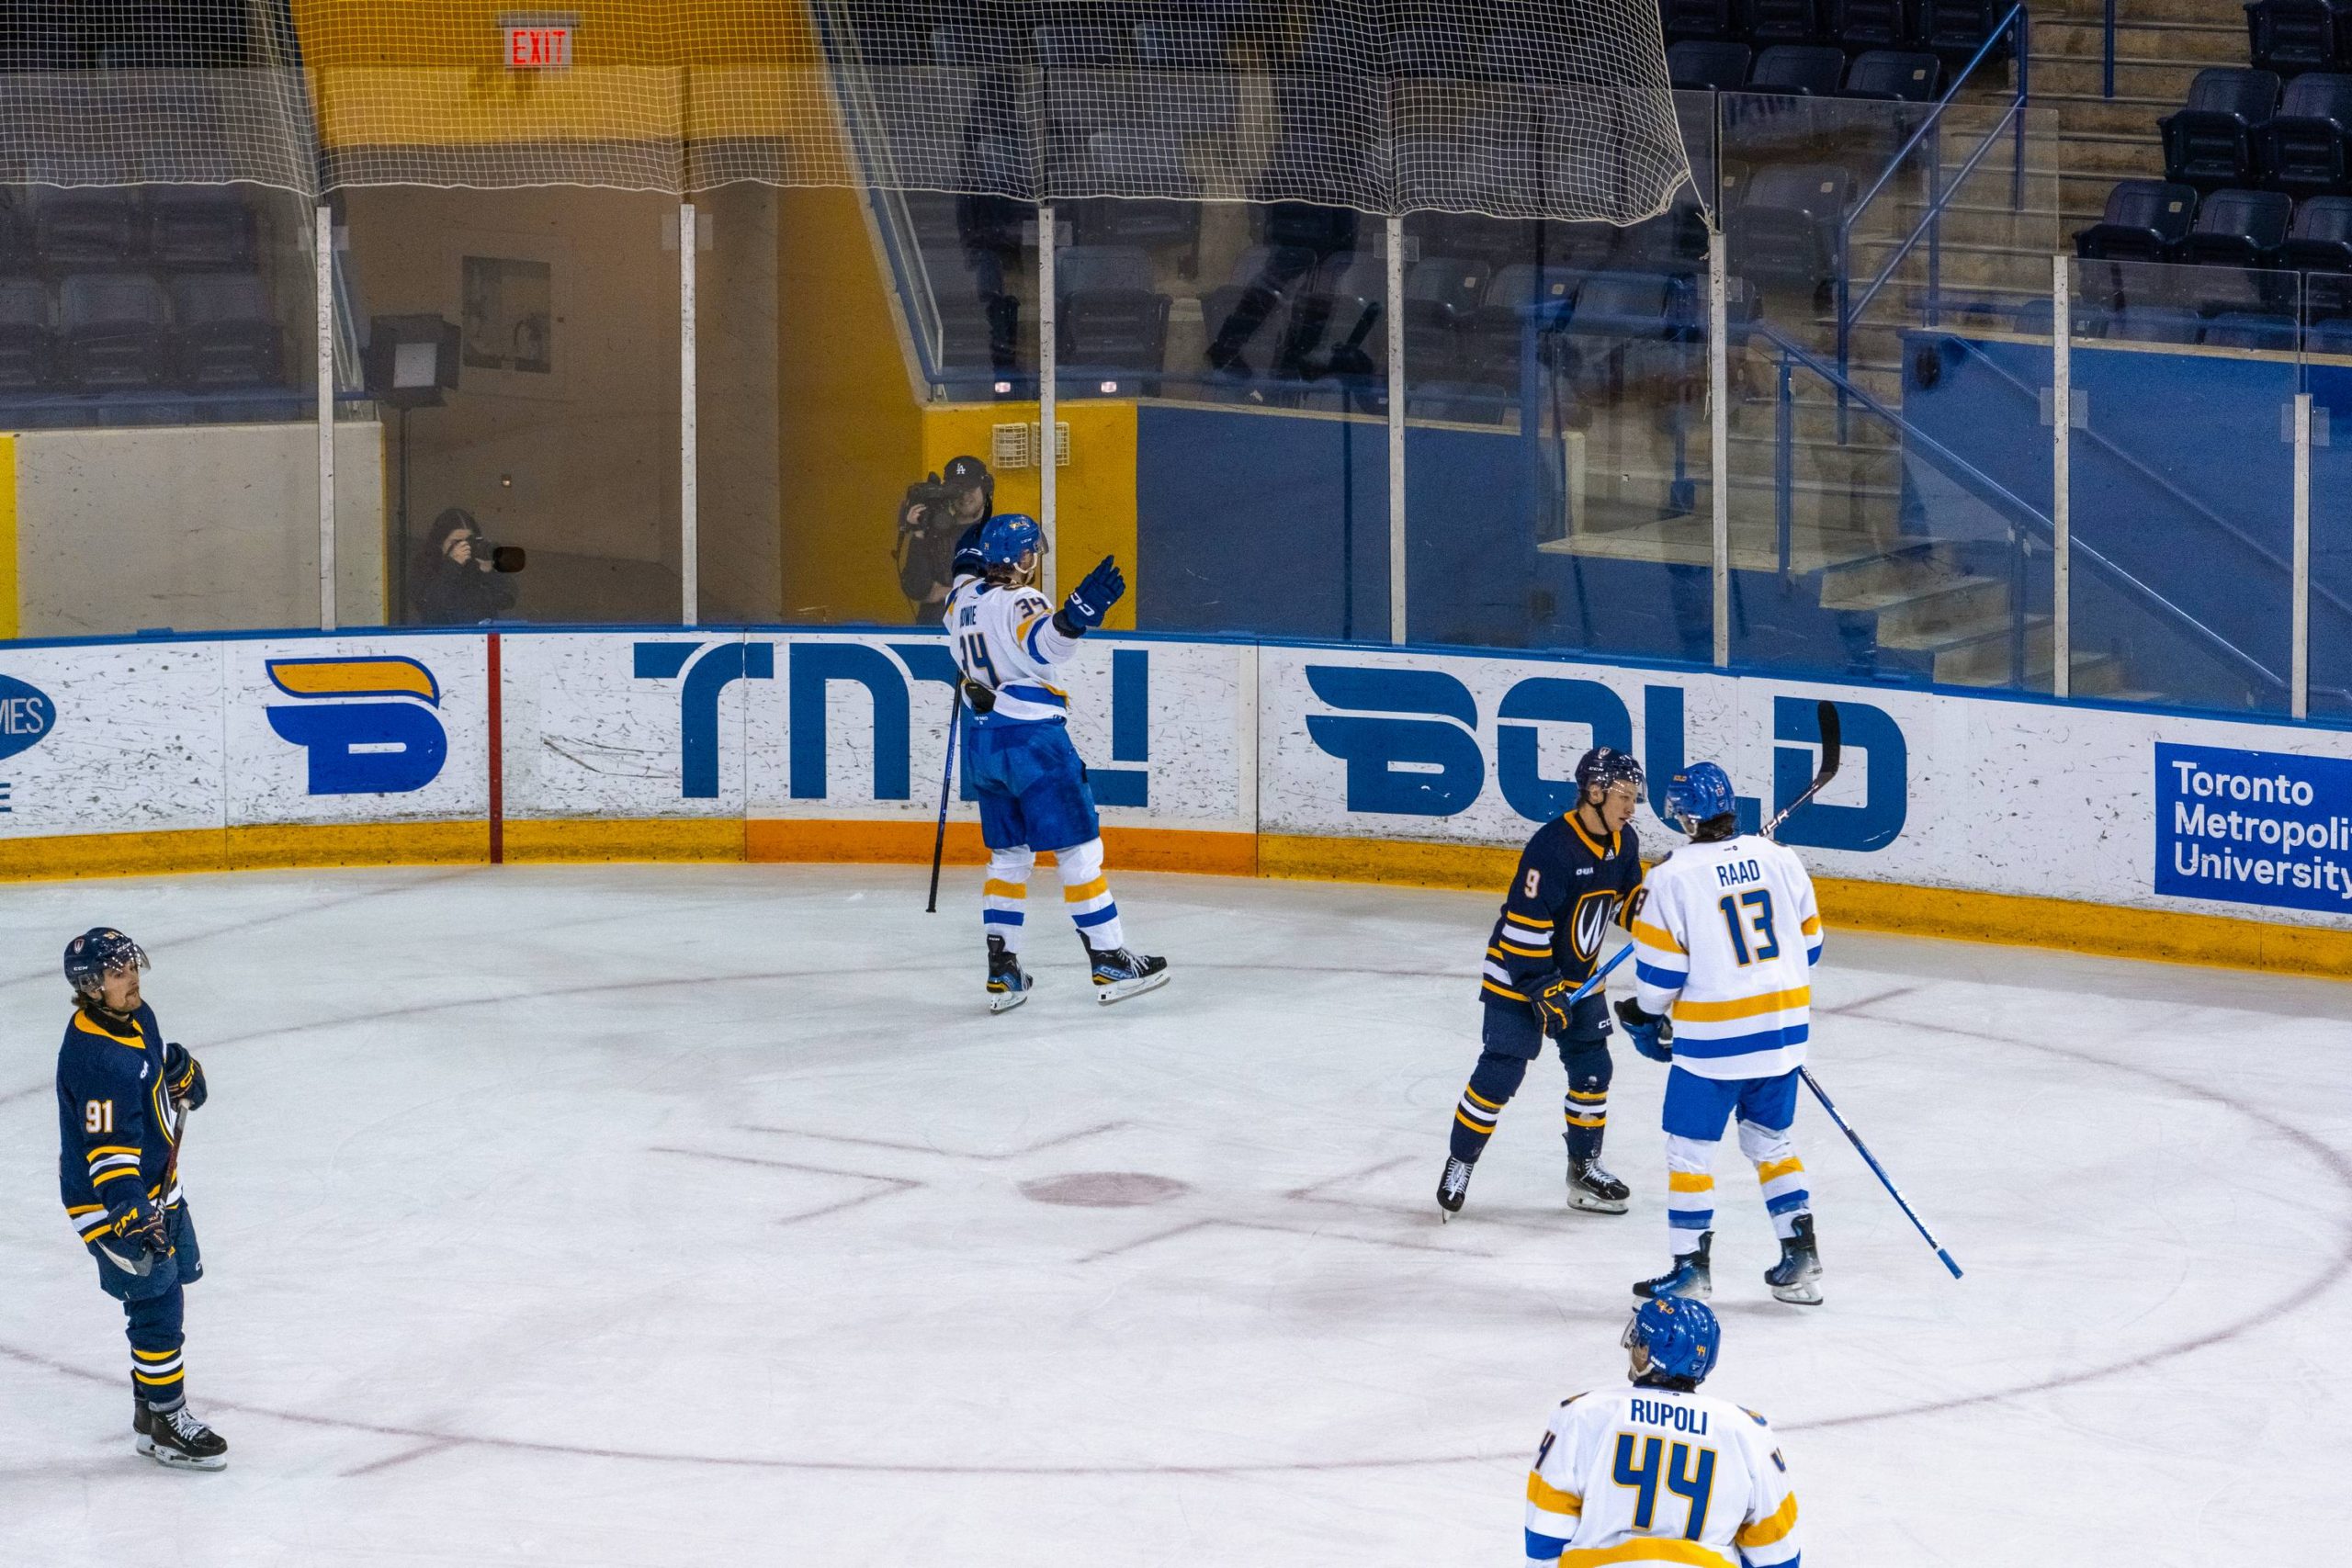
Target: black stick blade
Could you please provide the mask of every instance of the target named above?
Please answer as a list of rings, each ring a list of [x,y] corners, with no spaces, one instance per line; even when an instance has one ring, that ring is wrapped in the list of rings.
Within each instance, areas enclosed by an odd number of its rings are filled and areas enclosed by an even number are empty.
[[[1841,758],[1841,723],[1835,703],[1825,700],[1818,704],[1817,716],[1822,751],[1815,784],[1815,788],[1833,778],[1838,771]]]

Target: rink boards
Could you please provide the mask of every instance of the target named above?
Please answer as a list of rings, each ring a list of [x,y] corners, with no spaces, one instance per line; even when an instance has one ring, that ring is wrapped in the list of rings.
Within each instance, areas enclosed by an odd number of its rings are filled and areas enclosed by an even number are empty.
[[[1221,873],[1498,886],[1531,825],[1566,806],[1574,760],[1594,742],[1633,750],[1649,772],[1652,799],[1636,823],[1647,846],[1679,842],[1656,819],[1668,775],[1689,757],[1723,762],[1760,819],[1795,797],[1816,766],[1819,701],[1838,703],[1847,759],[1838,779],[1781,830],[1825,881],[1825,905],[1844,923],[2332,973],[2352,972],[2352,733],[2318,727],[2233,721],[1965,693],[1852,686],[1628,663],[1377,648],[1102,635],[1089,639],[1069,672],[1072,734],[1088,765],[1117,865]],[[920,860],[930,853],[948,743],[955,668],[936,633],[513,630],[0,645],[0,868],[17,877],[377,862],[584,859]],[[950,860],[979,857],[970,801],[951,800]]]

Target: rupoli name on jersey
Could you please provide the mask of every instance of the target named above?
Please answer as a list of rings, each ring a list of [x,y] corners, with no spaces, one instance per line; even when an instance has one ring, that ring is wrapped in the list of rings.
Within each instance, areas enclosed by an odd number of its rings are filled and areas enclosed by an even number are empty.
[[[2155,749],[2156,829],[2154,882],[2157,893],[2342,913],[2352,910],[2352,761],[2159,742]]]

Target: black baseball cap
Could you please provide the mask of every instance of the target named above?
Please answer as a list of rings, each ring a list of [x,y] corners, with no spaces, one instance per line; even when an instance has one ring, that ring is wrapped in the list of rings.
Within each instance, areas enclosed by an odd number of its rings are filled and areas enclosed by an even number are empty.
[[[950,460],[942,472],[942,483],[949,489],[961,490],[989,487],[991,477],[984,462],[976,457],[959,456]]]

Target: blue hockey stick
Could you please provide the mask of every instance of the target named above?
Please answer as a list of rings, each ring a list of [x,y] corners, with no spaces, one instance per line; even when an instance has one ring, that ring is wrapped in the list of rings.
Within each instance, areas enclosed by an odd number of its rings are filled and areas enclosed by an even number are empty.
[[[1845,1134],[1955,1280],[1962,1277],[1962,1270],[1948,1251],[1936,1238],[1895,1186],[1853,1127],[1843,1117],[1808,1069],[1800,1067],[1800,1076],[1831,1119]]]

